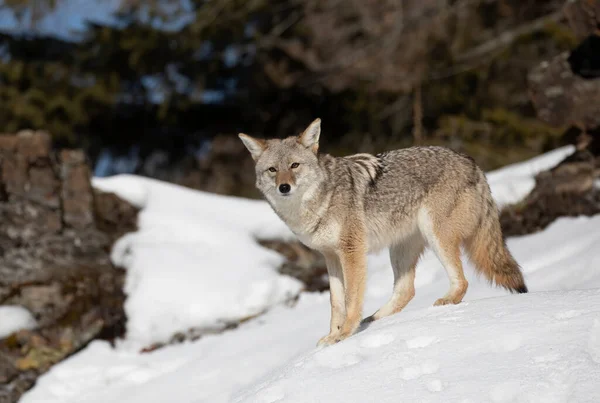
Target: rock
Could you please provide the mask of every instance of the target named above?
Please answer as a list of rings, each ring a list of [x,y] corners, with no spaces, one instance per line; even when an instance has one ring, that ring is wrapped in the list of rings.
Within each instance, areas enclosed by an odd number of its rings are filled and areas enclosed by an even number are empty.
[[[63,220],[66,225],[78,229],[84,229],[94,224],[93,203],[93,194],[90,182],[90,171],[86,163],[84,153],[80,150],[64,150],[60,153],[61,169],[60,175],[62,182],[62,189],[61,194],[63,205]]]
[[[297,279],[304,283],[305,291],[324,291],[329,290],[329,284],[327,274],[327,269],[324,257],[320,253],[310,249],[297,241],[286,241],[270,239],[271,240],[259,240],[260,244],[281,254],[287,259],[280,267],[278,271],[282,274],[288,275]]]
[[[569,216],[574,217],[583,215],[588,216],[600,214],[600,189],[594,186],[594,181],[600,178],[600,159],[589,150],[584,148],[575,152],[552,169],[539,173],[536,177],[536,186],[524,200],[517,204],[505,207],[500,213],[500,222],[505,236],[517,236],[533,233],[542,230],[559,217]]]
[[[553,126],[562,127],[574,126],[583,131],[594,130],[600,126],[600,0],[574,0],[566,3],[563,10],[571,28],[582,41],[580,45],[572,51],[563,53],[549,61],[545,61],[531,71],[528,78],[530,97],[540,119]]]
[[[211,142],[211,146],[208,152],[200,158],[190,164],[189,168],[185,169],[186,173],[182,178],[173,178],[172,181],[184,186],[213,193],[256,198],[261,196],[255,186],[255,180],[254,163],[246,149],[237,137],[228,135],[217,135]]]
[[[533,69],[529,76],[530,97],[540,119],[549,124],[557,127],[573,125],[582,128],[594,128],[600,126],[600,79],[587,79],[575,74],[571,69],[568,53],[564,53],[549,62],[545,62]]]
[[[120,237],[126,233],[135,231],[137,227],[137,217],[138,209],[112,193],[106,193],[94,190],[94,203],[95,221],[97,228],[104,232],[114,234],[115,237]]]
[[[593,183],[600,178],[600,36],[600,0],[574,0],[566,3],[563,12],[576,36],[582,40],[581,44],[571,52],[564,53],[548,61],[542,63],[531,71],[529,76],[530,96],[539,118],[552,126],[568,128],[562,139],[576,145],[576,151],[555,167],[537,175],[535,187],[523,201],[503,209],[500,219],[505,236],[522,235],[542,230],[558,217],[600,214],[600,189]]]
[[[39,161],[45,161],[50,157],[51,147],[51,140],[50,135],[46,132],[41,131],[23,130],[17,134],[17,155],[25,160],[29,164],[34,164]]]
[[[124,271],[112,265],[109,254],[113,242],[125,233],[136,229],[137,209],[113,194],[105,194],[91,189],[90,171],[83,153],[77,150],[52,151],[49,134],[42,132],[24,131],[14,135],[0,135],[0,304],[22,305],[32,313],[38,324],[37,329],[20,331],[0,341],[0,402],[16,402],[22,393],[32,386],[39,375],[95,338],[113,339],[123,334],[125,321],[123,306],[125,297],[123,291]]]
[[[571,28],[578,37],[582,39],[590,35],[600,35],[600,0],[578,0],[576,1],[568,1],[565,5],[563,10],[566,17]]]
[[[60,183],[49,164],[44,166],[31,166],[28,170],[28,180],[26,184],[26,194],[29,200],[33,201],[42,205],[57,209],[60,203],[60,197],[59,193]]]

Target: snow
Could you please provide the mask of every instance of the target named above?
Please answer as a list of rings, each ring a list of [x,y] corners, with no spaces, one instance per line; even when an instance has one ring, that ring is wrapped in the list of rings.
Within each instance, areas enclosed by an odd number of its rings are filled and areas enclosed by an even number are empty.
[[[127,340],[138,345],[149,345],[156,342],[167,342],[174,334],[192,329],[203,330],[219,329],[261,313],[271,306],[290,300],[300,292],[302,284],[293,278],[280,275],[274,269],[283,261],[281,256],[256,244],[256,237],[290,237],[290,232],[264,202],[230,198],[191,190],[150,179],[131,176],[117,176],[93,180],[95,188],[116,193],[143,210],[138,217],[139,231],[125,235],[113,247],[111,257],[114,263],[128,269],[125,291],[128,297],[124,307],[127,317]]]
[[[599,399],[600,361],[596,358],[600,347],[600,289],[583,291],[553,292],[485,299],[442,308],[430,307],[390,317],[372,324],[369,328],[344,342],[325,349],[314,349],[299,356],[235,398],[234,402],[384,402],[412,401],[444,402],[477,401],[500,402],[593,402]]]
[[[25,308],[21,306],[10,306],[0,306],[0,339],[4,338],[19,330],[35,328],[37,324],[31,313]]]
[[[22,399],[23,403],[178,402],[312,402],[463,401],[582,402],[599,400],[600,350],[600,216],[558,219],[541,233],[507,239],[508,246],[522,266],[531,294],[513,296],[477,277],[467,261],[464,268],[470,285],[464,302],[456,306],[432,307],[432,303],[447,291],[449,279],[433,254],[427,251],[417,267],[416,296],[403,312],[376,322],[349,339],[331,347],[316,349],[316,341],[329,331],[329,293],[301,293],[293,306],[281,303],[300,291],[298,283],[275,272],[281,258],[255,244],[255,237],[290,237],[290,233],[264,202],[216,196],[134,176],[94,180],[94,187],[114,191],[143,209],[139,218],[140,232],[124,236],[113,249],[113,259],[127,268],[127,305],[128,325],[126,339],[113,346],[98,340],[79,353],[54,367]],[[533,174],[553,165],[573,150],[565,147],[524,163],[488,174],[495,199],[506,202],[524,197],[533,182]],[[364,315],[374,312],[390,296],[393,275],[385,252],[369,256],[369,273]],[[139,350],[151,342],[163,340],[190,327],[208,328],[266,311],[232,330],[142,354]]]

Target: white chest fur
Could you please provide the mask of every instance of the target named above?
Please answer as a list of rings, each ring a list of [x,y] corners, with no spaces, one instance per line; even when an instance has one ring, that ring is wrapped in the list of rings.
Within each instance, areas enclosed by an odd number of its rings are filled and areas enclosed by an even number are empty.
[[[274,200],[269,200],[274,210],[287,225],[303,244],[313,249],[322,250],[332,248],[339,240],[341,226],[336,222],[327,216],[326,206],[321,205],[310,199],[302,198],[296,198],[292,197],[278,197]]]

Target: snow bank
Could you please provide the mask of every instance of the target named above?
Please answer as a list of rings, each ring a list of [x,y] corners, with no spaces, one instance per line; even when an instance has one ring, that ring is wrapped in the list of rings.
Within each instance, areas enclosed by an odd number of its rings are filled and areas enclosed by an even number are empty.
[[[37,324],[31,313],[26,308],[19,306],[0,306],[0,339],[6,337],[15,332],[24,329],[33,329]]]
[[[358,357],[357,367],[380,361],[383,354],[396,355],[398,362],[384,380],[394,376],[389,393],[397,400],[408,383],[401,376],[413,374],[436,385],[441,384],[438,401],[462,401],[447,398],[446,391],[458,386],[451,372],[470,374],[468,367],[478,354],[480,375],[468,401],[491,401],[490,390],[475,390],[484,385],[487,376],[490,389],[511,365],[535,359],[544,348],[551,349],[560,357],[568,356],[577,344],[560,345],[558,336],[582,343],[587,335],[582,333],[583,319],[591,327],[595,317],[600,322],[598,307],[600,283],[600,251],[597,247],[600,237],[600,216],[589,218],[563,218],[550,225],[543,233],[508,239],[508,245],[522,265],[531,294],[507,296],[506,291],[490,287],[485,280],[477,278],[471,266],[464,268],[470,284],[464,303],[456,306],[432,307],[433,302],[447,291],[448,281],[443,269],[433,254],[427,252],[418,266],[416,296],[403,312],[372,324],[368,329],[332,348],[335,353],[317,352],[315,343],[329,328],[329,293],[303,293],[294,307],[278,306],[259,317],[223,334],[204,337],[197,341],[164,348],[150,354],[142,354],[125,346],[113,350],[107,342],[95,342],[79,354],[56,366],[21,400],[25,403],[98,403],[109,402],[140,403],[174,401],[181,403],[226,403],[235,397],[248,402],[270,401],[266,397],[277,397],[276,390],[284,390],[281,402],[345,401],[341,399],[312,399],[313,395],[296,395],[295,382],[302,384],[302,372],[296,377],[290,368],[303,360],[325,379],[332,376],[339,382],[320,389],[339,390],[353,383],[352,364],[345,369],[344,365]],[[364,315],[372,313],[389,298],[393,278],[386,253],[369,256],[369,275]],[[512,343],[516,328],[523,328],[517,355],[523,355],[522,361],[505,361],[502,371],[497,368],[497,355],[507,354],[480,346],[491,335],[490,343]],[[434,377],[419,373],[418,361],[426,362],[437,355],[440,372]],[[422,384],[416,383],[412,386],[423,392],[419,399],[413,395],[405,401],[437,401]],[[539,331],[534,337],[554,338],[529,353],[533,339],[528,334]],[[348,402],[367,402],[385,399],[387,395],[376,395],[370,400],[359,394]],[[346,371],[347,383],[328,372]],[[365,348],[391,337],[395,338],[385,346]],[[425,338],[434,334],[441,342],[427,344]],[[276,379],[280,374],[291,377],[279,386]],[[361,372],[357,377],[379,381],[376,374],[371,378]],[[572,292],[539,290],[576,290],[586,288],[593,290]],[[409,350],[408,361],[398,356]],[[306,385],[312,387],[316,378],[309,378]],[[462,354],[469,358],[461,368]],[[579,383],[586,379],[576,381],[573,388],[579,391]],[[478,346],[473,352],[466,349],[468,345]],[[341,347],[348,344],[357,348],[346,350]],[[526,401],[567,401],[535,399]],[[562,357],[554,365],[565,363]],[[545,377],[539,382],[550,382]]]
[[[370,328],[339,344],[302,354],[233,400],[238,403],[305,402],[376,402],[380,403],[404,401],[450,402],[587,402],[598,401],[600,373],[600,290],[549,292],[481,300],[443,308],[432,307],[387,318],[372,324]]]
[[[196,191],[150,179],[124,175],[102,179],[94,179],[93,185],[99,189],[116,193],[142,209],[138,219],[139,231],[124,236],[113,246],[112,259],[116,264],[127,268],[125,311],[127,315],[127,341],[140,347],[151,343],[168,341],[173,334],[194,328],[202,330],[219,328],[259,314],[268,308],[296,296],[301,291],[301,283],[293,278],[278,274],[276,269],[282,261],[281,256],[256,244],[256,237],[289,237],[291,233],[264,202],[225,197]]]

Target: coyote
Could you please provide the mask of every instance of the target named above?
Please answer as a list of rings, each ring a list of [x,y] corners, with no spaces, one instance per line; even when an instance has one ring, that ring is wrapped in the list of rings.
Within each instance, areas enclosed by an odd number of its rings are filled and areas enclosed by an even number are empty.
[[[342,157],[318,153],[321,126],[320,119],[316,119],[299,135],[282,139],[259,139],[240,133],[240,137],[256,163],[256,185],[276,213],[305,245],[322,253],[325,258],[329,275],[331,311],[330,333],[319,340],[318,345],[330,345],[351,336],[361,324],[367,265],[367,254],[388,247],[394,275],[393,293],[389,301],[367,320],[375,320],[401,311],[414,296],[415,267],[426,245],[432,249],[448,274],[451,285],[447,294],[435,301],[434,305],[458,304],[463,299],[468,285],[460,259],[460,249],[462,245],[477,269],[490,281],[513,292],[526,293],[527,289],[519,266],[506,247],[499,222],[498,211],[484,173],[471,158],[443,147],[435,146],[414,147],[385,152],[377,155],[363,153]]]

